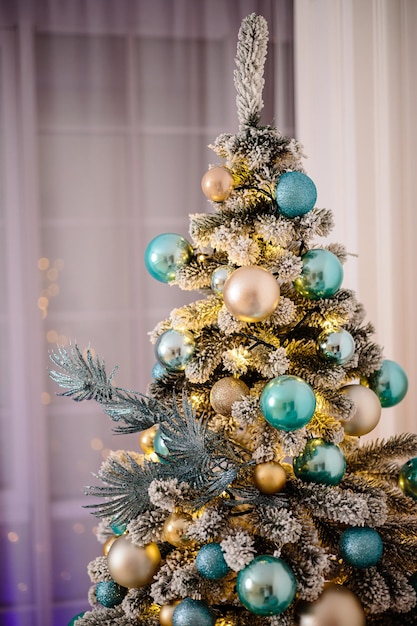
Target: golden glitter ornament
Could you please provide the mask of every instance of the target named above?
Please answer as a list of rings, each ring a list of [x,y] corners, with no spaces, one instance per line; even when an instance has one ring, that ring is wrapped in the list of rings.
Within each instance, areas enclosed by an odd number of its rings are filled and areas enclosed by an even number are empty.
[[[265,495],[271,495],[280,492],[285,486],[287,478],[287,475],[285,470],[279,463],[271,461],[271,462],[260,463],[254,468],[253,479],[256,487]]]
[[[369,433],[376,427],[380,419],[382,411],[381,403],[375,392],[369,388],[359,384],[350,384],[341,388],[341,392],[347,395],[354,403],[356,408],[352,418],[346,421],[341,421],[343,427],[346,434],[353,436],[361,436]]]
[[[150,454],[154,452],[154,443],[155,435],[158,429],[158,425],[157,424],[141,432],[140,433],[138,438],[139,444],[142,450],[146,454]]]
[[[245,266],[237,269],[229,275],[224,285],[223,292],[223,298],[225,306],[230,313],[240,321],[249,322],[259,322],[269,317],[275,310],[278,305],[280,294],[280,288],[278,282],[272,273],[261,267],[257,266]]]
[[[249,395],[249,389],[243,381],[234,377],[226,377],[217,381],[213,386],[210,393],[210,402],[213,409],[221,415],[228,417],[231,415],[233,403],[242,400],[245,396]]]
[[[173,613],[176,607],[182,600],[177,600],[170,604],[164,605],[161,606],[159,616],[159,621],[162,626],[172,626],[172,619]]]
[[[366,622],[364,611],[361,604],[355,594],[344,586],[332,583],[327,583],[318,599],[312,602],[302,601],[298,601],[295,607],[296,622],[297,626],[365,626]]]
[[[145,586],[151,582],[161,562],[161,555],[158,547],[156,543],[151,543],[143,547],[139,547],[132,543],[127,535],[122,535],[114,541],[107,555],[107,561],[110,574],[116,583],[124,587],[131,588],[139,588]]]
[[[233,188],[233,178],[229,171],[224,167],[220,166],[216,166],[209,169],[204,175],[201,182],[201,185],[203,192],[207,198],[215,202],[222,202],[228,198]]]
[[[163,528],[163,539],[175,547],[188,547],[191,543],[191,539],[185,534],[193,518],[189,514],[172,512],[165,521]]]

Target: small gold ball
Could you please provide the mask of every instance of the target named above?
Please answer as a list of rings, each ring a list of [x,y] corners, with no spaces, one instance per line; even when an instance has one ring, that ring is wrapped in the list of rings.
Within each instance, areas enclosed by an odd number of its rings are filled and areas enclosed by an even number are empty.
[[[123,535],[116,538],[111,547],[107,555],[107,560],[110,576],[120,585],[129,588],[139,588],[145,586],[151,582],[161,562],[161,555],[158,547],[156,543],[151,543],[146,546],[142,547],[137,546],[131,542],[127,535]]]
[[[216,166],[209,169],[204,175],[201,182],[201,186],[204,194],[209,199],[216,202],[222,202],[228,198],[233,188],[233,178],[229,171],[224,167],[220,166]]]
[[[159,615],[159,619],[161,626],[172,626],[172,619],[173,613],[176,607],[182,600],[177,600],[170,604],[164,605],[161,606]]]
[[[153,425],[153,426],[145,430],[140,433],[138,438],[140,447],[145,454],[150,454],[154,452],[154,440],[156,433],[158,429],[158,425]]]
[[[210,402],[213,409],[219,414],[228,417],[231,415],[233,403],[242,400],[245,396],[249,395],[249,389],[243,381],[237,378],[231,377],[225,377],[225,378],[218,380],[213,386],[210,393]]]
[[[190,538],[185,534],[192,520],[191,516],[185,513],[172,513],[166,520],[163,527],[163,539],[175,547],[186,547],[192,544]]]
[[[253,477],[255,485],[264,495],[272,495],[281,491],[285,487],[287,476],[283,467],[278,463],[270,461],[272,462],[261,463],[257,465],[254,470]]]
[[[118,535],[113,535],[107,539],[103,545],[103,555],[106,557],[111,547],[114,542],[118,537]]]

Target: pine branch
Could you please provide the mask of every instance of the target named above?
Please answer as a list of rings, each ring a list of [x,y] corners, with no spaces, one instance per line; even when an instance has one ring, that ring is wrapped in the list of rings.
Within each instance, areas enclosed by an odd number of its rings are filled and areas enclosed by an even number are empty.
[[[404,433],[394,436],[386,440],[376,440],[366,444],[356,450],[347,457],[347,468],[349,472],[371,472],[376,471],[381,468],[384,462],[390,460],[397,458],[410,458],[417,455],[417,434],[409,433]]]

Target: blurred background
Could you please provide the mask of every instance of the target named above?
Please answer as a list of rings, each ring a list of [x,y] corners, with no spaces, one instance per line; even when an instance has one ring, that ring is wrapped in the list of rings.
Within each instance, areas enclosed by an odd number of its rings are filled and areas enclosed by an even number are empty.
[[[96,519],[82,507],[89,502],[82,493],[110,449],[138,449],[137,437],[113,436],[111,422],[94,403],[77,404],[56,396],[57,390],[48,378],[49,350],[72,341],[104,358],[109,371],[118,364],[117,384],[145,393],[155,358],[146,334],[174,308],[197,296],[154,281],[144,269],[143,252],[151,237],[166,231],[188,236],[188,214],[210,209],[199,187],[204,172],[218,159],[207,146],[221,133],[238,131],[233,73],[238,29],[244,16],[257,11],[269,21],[270,41],[265,76],[263,122],[275,124],[284,134],[296,137],[305,147],[305,169],[318,186],[318,205],[334,209],[336,226],[331,240],[345,243],[351,255],[345,269],[345,286],[356,290],[376,328],[376,341],[384,346],[385,356],[399,362],[409,372],[409,394],[397,408],[386,410],[372,437],[416,429],[416,298],[414,270],[417,215],[415,196],[417,128],[415,105],[417,98],[417,2],[409,0],[146,0],[0,0],[0,290],[0,558],[0,626],[65,626],[74,615],[88,608],[86,564],[102,552],[94,536]]]

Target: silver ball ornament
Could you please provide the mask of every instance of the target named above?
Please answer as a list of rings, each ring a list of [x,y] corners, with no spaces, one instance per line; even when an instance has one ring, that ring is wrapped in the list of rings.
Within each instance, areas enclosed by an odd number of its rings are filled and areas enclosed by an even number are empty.
[[[170,329],[161,334],[156,343],[155,348],[155,353],[156,357],[162,366],[171,371],[183,371],[187,363],[194,353],[195,347],[195,341],[192,333],[185,331],[179,331]]]
[[[275,277],[268,271],[258,266],[245,266],[239,268],[230,274],[224,285],[223,292],[224,303],[228,311],[240,321],[249,322],[259,322],[269,317],[274,311],[278,305],[280,294],[280,287]]]

